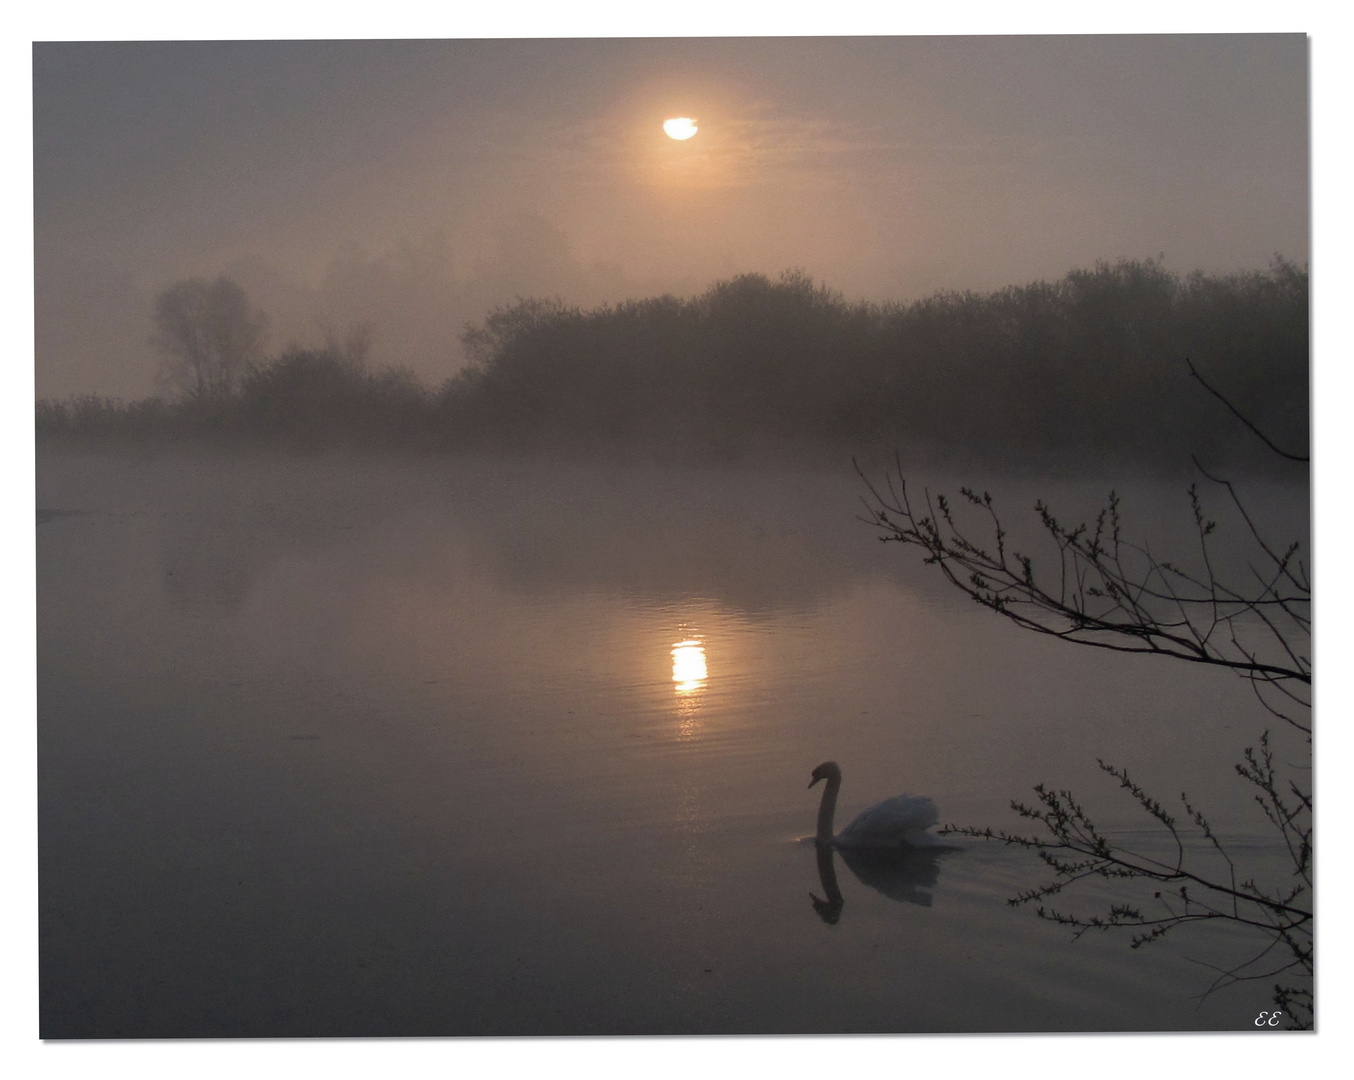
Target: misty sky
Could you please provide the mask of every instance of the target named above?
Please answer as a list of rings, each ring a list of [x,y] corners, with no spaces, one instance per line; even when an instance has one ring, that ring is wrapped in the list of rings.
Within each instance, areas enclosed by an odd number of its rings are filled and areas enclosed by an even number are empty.
[[[270,316],[272,351],[365,321],[374,330],[373,362],[404,364],[435,384],[460,365],[462,326],[518,295],[554,295],[583,305],[669,291],[689,295],[732,273],[800,268],[851,298],[910,299],[944,288],[986,289],[1052,277],[1106,258],[1162,256],[1175,271],[1263,268],[1274,255],[1307,261],[1307,40],[1301,35],[1112,37],[844,38],[38,44],[34,52],[37,395],[93,392],[139,397],[154,390],[150,311],[155,292],[181,277],[231,274]],[[687,143],[666,138],[660,124],[670,116],[694,116],[701,131]]]

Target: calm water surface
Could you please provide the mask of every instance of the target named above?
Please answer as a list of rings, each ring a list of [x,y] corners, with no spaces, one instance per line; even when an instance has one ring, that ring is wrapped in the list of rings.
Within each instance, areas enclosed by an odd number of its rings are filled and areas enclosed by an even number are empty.
[[[1237,942],[1201,932],[1136,952],[1109,934],[1080,940],[1004,900],[1045,877],[1027,854],[981,843],[889,873],[820,860],[809,843],[820,789],[806,790],[811,768],[830,757],[845,771],[839,820],[901,791],[933,796],[946,823],[1017,826],[1007,804],[1041,780],[1079,792],[1104,827],[1139,829],[1133,806],[1094,767],[1097,756],[1123,765],[1164,797],[1186,788],[1263,868],[1264,832],[1230,766],[1268,724],[1243,683],[1225,673],[1071,647],[1009,627],[949,588],[912,551],[881,543],[856,517],[861,484],[851,471],[658,470],[548,463],[164,456],[103,458],[46,452],[39,455],[38,610],[43,1029],[45,1037],[876,1032],[1241,1029],[1269,1002],[1267,982],[1197,999]],[[1010,512],[1026,510],[1037,491],[1078,507],[1105,485],[1011,485]],[[1189,514],[1180,483],[1139,504],[1150,528]],[[1104,896],[1087,890],[1059,906],[1090,913]]]

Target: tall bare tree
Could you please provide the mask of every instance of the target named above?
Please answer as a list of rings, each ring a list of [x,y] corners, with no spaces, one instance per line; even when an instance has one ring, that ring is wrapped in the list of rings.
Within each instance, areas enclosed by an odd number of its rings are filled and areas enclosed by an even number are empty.
[[[212,282],[199,278],[183,280],[164,289],[156,298],[154,319],[157,332],[150,341],[163,354],[162,381],[185,399],[219,400],[233,395],[246,365],[256,359],[266,338],[267,318],[261,310],[251,306],[241,286],[223,275]]]

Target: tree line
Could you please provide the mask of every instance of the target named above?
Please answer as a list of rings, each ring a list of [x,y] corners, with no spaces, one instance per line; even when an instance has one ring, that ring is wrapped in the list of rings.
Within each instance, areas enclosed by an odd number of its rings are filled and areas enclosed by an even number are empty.
[[[1154,260],[1122,261],[993,292],[945,292],[907,303],[852,302],[795,270],[774,278],[750,273],[715,283],[695,297],[659,296],[585,310],[550,299],[522,298],[494,310],[462,334],[467,365],[434,389],[399,370],[368,371],[361,326],[316,346],[262,356],[266,319],[229,280],[182,282],[160,293],[155,342],[164,357],[160,397],[129,403],[88,397],[38,403],[39,435],[75,437],[214,437],[315,444],[356,443],[463,449],[607,450],[629,446],[670,453],[736,457],[762,444],[900,449],[914,460],[967,458],[1038,465],[1085,460],[1172,464],[1197,452],[1216,460],[1246,460],[1252,447],[1189,377],[1189,364],[1283,445],[1306,447],[1308,439],[1308,273],[1278,258],[1264,271],[1175,274]]]

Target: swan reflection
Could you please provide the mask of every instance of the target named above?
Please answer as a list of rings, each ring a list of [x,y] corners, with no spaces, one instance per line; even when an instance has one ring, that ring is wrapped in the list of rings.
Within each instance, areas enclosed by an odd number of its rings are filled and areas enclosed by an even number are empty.
[[[820,898],[814,894],[810,894],[814,909],[827,924],[834,925],[838,922],[844,903],[836,878],[834,852],[830,846],[816,843],[817,863],[820,883],[826,898]]]
[[[934,848],[930,849],[890,850],[837,849],[827,844],[815,843],[819,878],[824,897],[810,894],[814,909],[824,922],[834,925],[839,921],[845,902],[837,881],[835,859],[839,855],[847,868],[861,882],[894,901],[926,907],[932,906],[933,898],[929,890],[937,885],[940,869],[940,860],[955,849]]]

